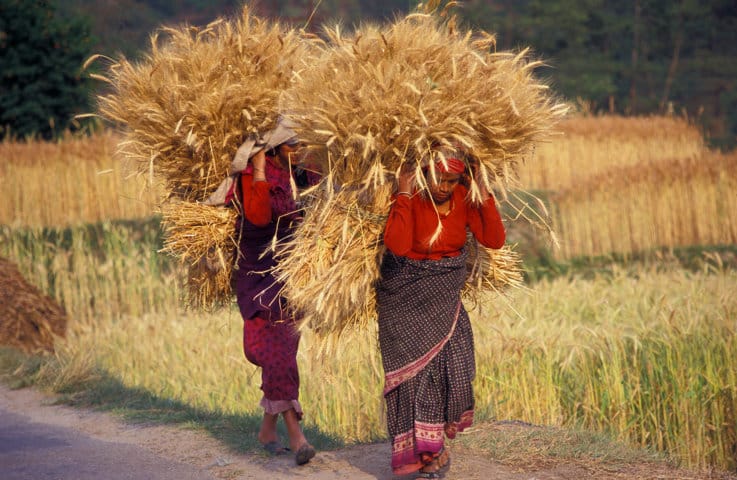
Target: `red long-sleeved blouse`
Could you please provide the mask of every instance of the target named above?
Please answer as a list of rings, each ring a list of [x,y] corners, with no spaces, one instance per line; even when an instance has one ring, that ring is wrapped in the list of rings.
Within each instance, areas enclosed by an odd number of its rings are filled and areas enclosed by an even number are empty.
[[[243,194],[243,211],[248,221],[257,226],[263,227],[269,224],[272,220],[272,212],[270,200],[270,184],[266,181],[253,182],[253,174],[249,172],[241,174],[241,186]]]
[[[457,256],[465,244],[467,226],[481,244],[489,248],[500,249],[505,241],[505,230],[493,197],[489,198],[479,206],[473,206],[466,201],[468,190],[463,185],[457,185],[451,197],[451,210],[446,214],[438,214],[429,198],[419,194],[409,197],[405,195],[395,196],[384,231],[384,244],[394,254],[415,259],[439,259],[443,257]],[[436,241],[430,246],[430,241],[438,226],[439,221],[442,225],[442,230]]]
[[[241,174],[241,188],[243,204],[243,211],[246,218],[250,223],[258,227],[265,227],[278,218],[288,219],[292,220],[299,216],[298,207],[292,195],[291,177],[292,173],[291,169],[281,168],[272,157],[267,156],[264,168],[265,181],[254,181],[253,166],[249,165]],[[306,175],[307,185],[313,185],[319,181],[319,176],[308,171]],[[285,226],[289,222],[283,221],[281,226]]]

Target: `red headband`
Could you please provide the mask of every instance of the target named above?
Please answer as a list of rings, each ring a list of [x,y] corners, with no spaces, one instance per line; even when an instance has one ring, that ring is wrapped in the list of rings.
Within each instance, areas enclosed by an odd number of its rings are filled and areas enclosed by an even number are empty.
[[[450,157],[446,159],[445,164],[441,161],[437,161],[435,164],[435,168],[437,172],[442,173],[449,173],[462,174],[465,170],[465,164],[461,159]]]

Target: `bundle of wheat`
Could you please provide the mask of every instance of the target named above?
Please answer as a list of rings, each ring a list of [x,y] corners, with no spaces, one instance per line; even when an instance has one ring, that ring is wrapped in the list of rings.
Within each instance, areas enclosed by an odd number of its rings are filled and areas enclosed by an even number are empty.
[[[435,160],[442,159],[442,146],[462,149],[478,176],[471,181],[471,201],[480,201],[478,180],[505,197],[515,166],[529,155],[536,143],[545,139],[558,119],[565,113],[565,106],[555,102],[547,87],[532,75],[541,62],[531,61],[527,51],[516,53],[493,53],[494,37],[488,34],[459,31],[452,16],[445,20],[437,13],[438,1],[386,26],[366,25],[345,37],[338,27],[325,31],[329,40],[314,66],[304,71],[282,98],[285,112],[294,123],[300,139],[306,143],[312,159],[327,176],[322,193],[316,193],[297,235],[286,244],[277,270],[291,301],[308,313],[305,324],[326,335],[338,335],[348,327],[364,325],[372,314],[373,285],[378,276],[382,226],[365,220],[353,206],[358,205],[362,211],[386,215],[394,177],[405,164],[415,169],[420,188],[428,188],[424,168],[433,176]],[[500,280],[515,286],[519,277],[518,260],[511,255],[483,253],[488,266],[467,285],[470,290],[498,285]]]
[[[299,33],[254,17],[245,6],[240,17],[232,20],[221,18],[202,28],[185,26],[159,29],[151,38],[151,51],[136,63],[123,58],[110,66],[106,76],[100,78],[110,83],[113,91],[99,97],[99,115],[126,126],[120,148],[126,156],[140,161],[140,171],[153,173],[163,179],[171,196],[190,201],[205,200],[229,173],[229,166],[238,147],[250,136],[258,136],[275,127],[278,115],[277,102],[279,95],[289,84],[293,74],[308,62],[308,44]]]
[[[489,34],[458,31],[452,17],[444,22],[438,14],[415,13],[386,26],[366,26],[345,37],[338,27],[325,31],[331,42],[313,67],[304,71],[283,98],[285,110],[295,122],[299,138],[311,146],[311,157],[341,185],[356,184],[366,189],[385,183],[407,161],[417,169],[417,177],[422,181],[421,169],[428,164],[438,145],[457,145],[478,162],[480,180],[503,191],[513,176],[511,169],[529,155],[536,143],[545,139],[556,121],[565,111],[565,105],[556,103],[548,88],[532,74],[541,62],[531,60],[527,50],[517,53],[492,51],[495,38]],[[474,181],[471,189],[474,200],[479,199],[477,186]]]
[[[475,303],[480,302],[479,293],[493,291],[502,291],[508,288],[522,288],[524,281],[521,269],[521,258],[518,252],[514,250],[514,245],[507,245],[497,250],[488,248],[481,245],[473,238],[469,238],[466,244],[469,253],[467,263],[468,276],[462,294],[465,299]]]
[[[230,301],[230,280],[237,244],[233,234],[235,222],[238,214],[234,208],[219,208],[199,203],[180,201],[171,201],[162,206],[162,224],[164,231],[164,244],[162,251],[174,256],[189,265],[187,283],[190,305],[199,308],[217,307]]]
[[[54,351],[54,342],[57,337],[65,337],[67,318],[64,309],[51,298],[26,281],[13,263],[0,257],[0,326],[0,344],[13,346],[27,353],[41,353]]]
[[[295,72],[310,64],[310,43],[301,32],[254,17],[245,5],[240,17],[232,19],[221,18],[202,28],[186,26],[162,28],[151,37],[151,50],[139,61],[133,62],[123,58],[110,64],[106,75],[94,75],[110,84],[110,91],[98,98],[99,115],[124,127],[120,150],[122,154],[137,161],[138,171],[162,182],[168,199],[182,200],[164,210],[168,250],[185,261],[203,258],[177,246],[191,241],[193,233],[209,231],[209,218],[226,219],[230,212],[208,212],[201,207],[202,223],[186,213],[177,213],[176,208],[199,209],[193,203],[206,200],[231,173],[231,162],[238,148],[247,139],[259,138],[277,125],[279,96],[288,86]],[[189,281],[195,305],[226,297],[230,292],[229,284],[220,277],[214,284],[198,263],[193,263]],[[197,242],[203,242],[202,251],[219,251],[223,245],[216,244],[214,239],[197,236]],[[236,233],[230,225],[231,240]],[[199,287],[208,291],[197,293]]]
[[[293,308],[300,312],[302,317],[301,326],[313,330],[321,338],[336,338],[347,328],[363,328],[374,317],[375,297],[372,285],[379,275],[379,264],[384,251],[381,236],[389,209],[391,186],[385,185],[375,199],[368,199],[364,190],[346,188],[336,192],[326,188],[318,188],[309,195],[306,218],[289,241],[276,248],[275,256],[278,260],[275,270],[276,276],[284,285],[283,292]]]

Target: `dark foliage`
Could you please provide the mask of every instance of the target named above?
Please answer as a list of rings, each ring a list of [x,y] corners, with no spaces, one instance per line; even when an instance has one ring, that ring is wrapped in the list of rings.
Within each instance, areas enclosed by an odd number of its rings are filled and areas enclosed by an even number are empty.
[[[634,0],[627,2],[610,2],[603,0],[530,0],[489,2],[485,0],[468,0],[463,12],[469,23],[497,33],[499,49],[508,49],[531,45],[551,66],[546,72],[556,89],[572,100],[581,99],[593,110],[624,114],[685,114],[699,122],[714,145],[733,147],[737,141],[737,47],[737,4],[732,0],[711,0],[704,2],[661,0]]]
[[[90,27],[87,21],[80,17],[59,18],[52,3],[45,0],[0,0],[0,131],[5,136],[23,137],[36,136],[49,139],[68,129],[73,129],[79,126],[72,121],[74,115],[88,110],[88,80],[81,72],[83,62],[91,53]]]
[[[550,65],[539,73],[549,78],[552,87],[572,101],[579,101],[593,111],[623,114],[684,114],[699,122],[712,145],[730,147],[737,145],[737,43],[737,4],[732,0],[711,0],[704,2],[661,0],[633,0],[629,2],[608,2],[604,0],[465,0],[457,10],[466,25],[496,33],[500,50],[516,49],[529,46]],[[159,26],[185,23],[203,25],[220,16],[237,14],[244,0],[183,0],[179,2],[127,0],[92,2],[84,0],[56,0],[68,34],[72,28],[81,28],[75,18],[85,14],[98,41],[91,46],[91,53],[135,58],[148,48],[149,35]],[[389,20],[414,8],[418,0],[253,0],[248,2],[256,14],[318,31],[324,23],[340,22],[346,30],[361,22]],[[6,9],[26,5],[28,11],[49,10],[48,1],[0,0],[3,10],[1,22],[10,24]],[[14,107],[24,109],[25,117],[48,124],[51,117],[30,100],[28,105]],[[4,63],[8,35],[3,26],[0,32]],[[76,69],[73,76],[65,77],[70,91],[79,80]],[[83,49],[83,32],[79,31],[73,47]],[[3,116],[18,114],[2,103]],[[28,85],[32,97],[44,86]],[[4,96],[7,69],[2,64]],[[86,105],[86,98],[80,98],[80,105]],[[46,19],[53,24],[60,24],[58,20]],[[49,67],[36,67],[48,72]],[[39,59],[34,65],[44,65]]]

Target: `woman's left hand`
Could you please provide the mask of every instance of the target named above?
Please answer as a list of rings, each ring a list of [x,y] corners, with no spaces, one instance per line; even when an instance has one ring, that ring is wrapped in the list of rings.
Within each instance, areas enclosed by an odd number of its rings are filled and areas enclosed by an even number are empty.
[[[481,198],[482,201],[485,201],[491,196],[485,183],[481,178],[477,177],[476,180]]]
[[[472,175],[475,182],[479,189],[480,196],[482,201],[485,201],[491,196],[480,172],[481,168],[480,170],[477,159],[471,159],[469,163]]]

